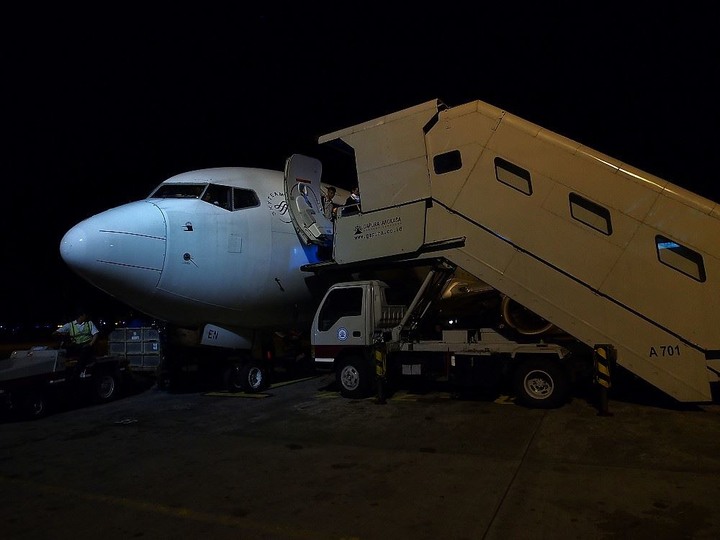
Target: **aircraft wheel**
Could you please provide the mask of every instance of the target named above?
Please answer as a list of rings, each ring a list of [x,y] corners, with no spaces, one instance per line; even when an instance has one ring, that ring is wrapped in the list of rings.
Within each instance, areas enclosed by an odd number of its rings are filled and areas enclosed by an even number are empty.
[[[354,399],[368,397],[371,384],[370,364],[362,356],[352,356],[342,362],[336,372],[336,381],[340,389],[340,392],[343,397]]]
[[[556,362],[538,358],[526,360],[516,368],[514,375],[514,390],[519,403],[530,408],[548,409],[558,407],[564,404],[568,398],[569,390],[568,376],[564,368]]]
[[[256,362],[249,362],[243,366],[241,371],[242,385],[245,391],[249,393],[255,393],[264,390],[268,385],[268,371]]]
[[[95,402],[102,403],[112,401],[117,395],[119,388],[119,381],[117,375],[113,373],[101,373],[103,374],[96,375],[93,384]]]
[[[238,364],[233,364],[227,368],[224,374],[224,386],[230,393],[238,393],[244,391],[243,383],[242,365]]]

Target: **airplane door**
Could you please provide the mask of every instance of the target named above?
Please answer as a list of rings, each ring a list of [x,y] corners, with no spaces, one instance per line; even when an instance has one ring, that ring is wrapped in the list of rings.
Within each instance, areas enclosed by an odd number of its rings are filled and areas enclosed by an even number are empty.
[[[332,222],[325,217],[323,213],[320,183],[322,168],[321,162],[314,158],[294,153],[286,162],[284,183],[285,197],[289,207],[289,212],[294,226],[301,240],[306,244],[315,244],[325,246],[330,246],[332,242],[333,228]]]

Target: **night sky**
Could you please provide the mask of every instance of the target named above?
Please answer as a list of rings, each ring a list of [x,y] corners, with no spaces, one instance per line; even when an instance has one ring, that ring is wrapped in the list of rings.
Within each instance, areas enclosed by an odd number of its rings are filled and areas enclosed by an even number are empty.
[[[286,157],[295,152],[317,155],[316,137],[436,98],[451,106],[480,99],[713,200],[720,201],[720,183],[713,161],[718,152],[720,30],[710,5],[690,9],[690,3],[647,3],[643,10],[574,3],[502,3],[502,7],[465,7],[446,1],[431,9],[416,6],[401,14],[369,3],[341,4],[327,12],[271,9],[261,12],[232,8],[180,8],[170,5],[162,12],[99,4],[97,10],[29,7],[5,18],[3,36],[3,241],[0,322],[65,322],[78,302],[89,305],[97,316],[112,314],[120,306],[85,284],[66,268],[59,255],[59,242],[67,229],[90,215],[145,196],[164,178],[192,169],[221,166],[249,166],[282,170]]]

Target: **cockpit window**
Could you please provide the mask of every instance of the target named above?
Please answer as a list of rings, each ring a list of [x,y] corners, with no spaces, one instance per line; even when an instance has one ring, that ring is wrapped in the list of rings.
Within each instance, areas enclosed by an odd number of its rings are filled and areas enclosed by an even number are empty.
[[[259,200],[257,195],[254,191],[240,188],[234,188],[234,209],[236,210],[244,208],[254,207],[260,205]]]
[[[224,186],[215,184],[209,184],[205,192],[202,197],[203,200],[227,210],[232,209],[232,188],[228,186]]]
[[[162,184],[147,198],[201,198],[201,200],[227,210],[237,210],[259,206],[260,202],[256,193],[252,190],[240,188],[234,188],[217,184],[195,184],[180,183],[176,184]]]
[[[206,186],[206,184],[161,184],[148,198],[199,198]]]

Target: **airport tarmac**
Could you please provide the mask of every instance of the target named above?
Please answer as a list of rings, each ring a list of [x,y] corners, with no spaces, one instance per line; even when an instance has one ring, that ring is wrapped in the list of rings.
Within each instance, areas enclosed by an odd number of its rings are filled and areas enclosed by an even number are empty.
[[[460,399],[441,389],[399,390],[382,405],[373,399],[346,400],[334,392],[332,375],[322,375],[281,385],[255,396],[203,391],[171,393],[151,387],[108,404],[63,411],[37,421],[0,423],[0,534],[7,539],[85,538],[340,539],[720,539],[720,517],[713,510],[720,497],[720,405],[675,408],[663,402],[609,399],[610,416],[601,416],[589,399],[577,397],[563,408],[545,411],[522,408],[508,399]]]

